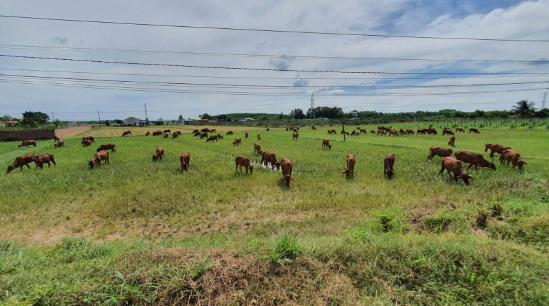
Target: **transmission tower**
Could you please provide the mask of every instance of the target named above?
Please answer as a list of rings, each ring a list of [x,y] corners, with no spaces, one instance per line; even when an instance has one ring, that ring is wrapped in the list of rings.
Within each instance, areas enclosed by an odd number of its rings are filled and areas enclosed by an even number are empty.
[[[314,111],[314,94],[311,94],[311,114],[314,120],[315,118],[316,120],[315,116]]]

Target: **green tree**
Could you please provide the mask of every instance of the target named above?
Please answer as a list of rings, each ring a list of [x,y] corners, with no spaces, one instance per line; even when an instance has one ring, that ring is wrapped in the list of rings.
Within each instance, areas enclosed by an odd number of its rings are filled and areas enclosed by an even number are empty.
[[[532,103],[526,100],[521,100],[513,107],[512,112],[517,115],[521,117],[531,117],[535,110],[533,101]]]
[[[205,113],[201,115],[200,114],[199,118],[204,119],[212,119],[212,116],[207,113]]]
[[[48,114],[41,112],[37,112],[27,111],[23,113],[23,117],[21,121],[21,125],[35,127],[39,125],[42,125],[48,122],[49,118]]]
[[[304,119],[306,117],[302,109],[298,108],[296,108],[290,112],[290,117],[293,117],[295,119]]]
[[[182,115],[180,114],[178,118],[178,123],[181,123],[179,124],[183,123],[184,119]]]

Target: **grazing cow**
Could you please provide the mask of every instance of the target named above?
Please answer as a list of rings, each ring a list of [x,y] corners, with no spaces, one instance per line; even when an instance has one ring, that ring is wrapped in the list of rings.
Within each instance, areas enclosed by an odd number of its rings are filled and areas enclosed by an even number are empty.
[[[36,141],[34,140],[25,140],[17,147],[27,147],[32,145],[32,146],[36,147],[37,145]]]
[[[132,133],[129,129],[128,131],[124,131],[122,134],[122,137],[127,136],[132,136]]]
[[[170,134],[169,133],[165,133],[163,136],[164,138],[168,138]]]
[[[394,175],[394,168],[393,168],[395,161],[395,155],[391,153],[386,156],[384,160],[384,177],[385,175],[388,179],[392,179]]]
[[[465,133],[465,130],[462,128],[456,128],[456,132]]]
[[[233,146],[237,146],[241,144],[241,139],[242,138],[239,137],[235,138],[233,142]]]
[[[249,137],[249,133],[247,132],[245,132],[245,138],[247,139]]]
[[[95,143],[95,138],[92,136],[85,136],[81,138],[83,139],[82,140],[81,144],[82,143],[86,140],[89,140],[91,144],[92,143]]]
[[[175,132],[173,133],[172,134],[172,139],[174,139],[178,138],[181,134],[180,132]]]
[[[360,132],[360,133],[365,134],[367,134],[367,130],[366,129],[362,129],[361,127]]]
[[[449,156],[442,159],[441,164],[441,169],[439,173],[441,175],[443,175],[445,169],[451,178],[451,174],[454,174],[454,178],[456,182],[460,179],[462,179],[465,185],[469,185],[469,180],[473,178],[462,168],[461,161],[453,157]]]
[[[28,153],[21,156],[16,157],[14,162],[10,165],[8,167],[6,173],[8,173],[18,168],[22,171],[24,166],[27,166],[30,170],[30,168],[29,164],[33,162],[34,160],[34,154],[30,153]]]
[[[490,150],[490,157],[493,158],[495,153],[497,153],[501,155],[505,150],[508,150],[512,148],[510,147],[499,144],[485,144],[485,152],[489,152],[487,151]]]
[[[37,168],[43,169],[43,165],[47,163],[49,168],[51,165],[52,162],[55,167],[56,163],[54,159],[54,155],[52,154],[46,153],[44,154],[38,154],[33,156],[33,160],[36,165]]]
[[[414,130],[412,129],[406,129],[406,134],[409,135],[414,135]]]
[[[102,150],[111,150],[112,152],[116,152],[116,148],[114,147],[117,147],[113,144],[103,144],[99,146],[96,150],[96,152],[98,152]]]
[[[254,143],[254,154],[258,154],[257,155],[261,154],[261,145],[256,143],[255,145]]]
[[[514,170],[517,166],[518,167],[518,171],[522,172],[523,168],[523,166],[527,164],[526,162],[519,157],[517,160],[513,160],[513,168]]]
[[[399,132],[395,130],[390,130],[388,133],[389,136],[399,136]]]
[[[165,129],[164,131],[163,129],[163,134],[170,133],[171,133],[171,130],[169,129]]]
[[[354,168],[356,161],[355,155],[351,154],[348,154],[346,158],[346,169],[343,170],[342,174],[345,174],[347,179],[354,177]]]
[[[290,184],[293,179],[292,176],[291,178],[292,172],[293,164],[291,160],[284,158],[279,162],[279,163],[282,169],[282,174],[283,178],[286,188],[290,188]]]
[[[56,148],[64,147],[64,141],[61,139],[57,139],[57,140],[54,145],[55,149]]]
[[[453,150],[449,148],[433,147],[432,146],[429,150],[429,154],[427,158],[427,160],[433,160],[431,159],[435,156],[444,157],[451,156],[453,152]]]
[[[216,133],[216,129],[210,129],[210,133]]]
[[[375,134],[377,132],[373,130],[370,130],[371,135],[372,134]]]
[[[267,167],[270,165],[273,171],[276,168],[278,171],[280,168],[280,164],[277,160],[276,158],[276,154],[275,154],[271,152],[262,152],[261,155],[262,156],[261,161],[260,163],[266,167]]]
[[[329,135],[333,135],[337,134],[336,130],[334,129],[329,129],[328,132]]]
[[[156,130],[158,131],[153,131],[152,136],[161,136],[163,134],[161,130]]]
[[[55,134],[53,138],[55,142],[56,141],[62,140],[56,135]]]
[[[192,130],[194,131],[191,133],[194,133],[192,134],[199,133],[199,130],[198,129],[194,129],[196,130]]]
[[[145,134],[145,136],[149,136],[151,134],[150,131],[147,131]]]
[[[450,129],[446,128],[444,128],[442,134],[443,135],[455,135]]]
[[[270,131],[270,128],[268,128],[264,129],[268,132]]]
[[[257,141],[261,141],[261,135],[259,134],[256,135]]]
[[[183,171],[187,171],[190,165],[190,153],[188,152],[183,152],[180,156],[180,162],[181,170]]]
[[[508,150],[504,150],[500,156],[500,164],[509,166],[510,163],[513,163],[519,160],[520,158],[520,154],[516,151],[512,149],[506,149]]]
[[[480,131],[478,129],[474,128],[470,128],[469,131],[469,133],[480,134]]]
[[[162,160],[164,156],[165,152],[163,148],[161,147],[157,147],[153,156],[152,155],[152,160],[155,161],[160,160],[158,159]]]
[[[90,146],[92,142],[90,139],[85,139],[81,141],[81,143],[83,146],[84,147]]]
[[[386,131],[384,130],[378,130],[376,134],[379,135],[386,135]]]
[[[455,136],[451,136],[448,143],[449,146],[455,147]]]
[[[246,172],[246,174],[252,174],[253,172],[253,166],[248,158],[243,157],[245,156],[240,155],[235,158],[236,169],[235,170],[237,173],[240,168],[240,172],[242,172],[242,168],[245,168]]]
[[[206,142],[211,142],[213,141],[218,142],[219,139],[222,139],[222,136],[220,135],[213,135],[209,136],[206,140]]]
[[[210,131],[210,129],[208,128],[204,128],[200,130],[201,132],[205,133],[209,133]]]
[[[294,140],[298,140],[299,134],[300,133],[294,132],[292,134],[292,139]]]
[[[88,162],[88,164],[90,168],[94,168],[96,166],[100,166],[101,162],[103,161],[106,163],[110,163],[109,160],[109,155],[108,151],[102,150],[103,151],[96,152],[93,159]]]
[[[200,139],[208,138],[209,136],[209,134],[205,132],[202,132],[200,135]]]
[[[330,143],[329,139],[323,139],[322,142],[322,148],[325,149],[331,150],[332,146]]]
[[[481,154],[471,152],[463,151],[459,151],[455,153],[455,157],[459,160],[465,163],[469,163],[470,164],[468,168],[467,167],[468,171],[473,165],[477,171],[478,167],[484,167],[489,168],[493,170],[496,170],[496,166],[491,162],[487,161]]]
[[[229,135],[233,135],[233,131],[231,130],[230,130],[226,132],[227,137]]]

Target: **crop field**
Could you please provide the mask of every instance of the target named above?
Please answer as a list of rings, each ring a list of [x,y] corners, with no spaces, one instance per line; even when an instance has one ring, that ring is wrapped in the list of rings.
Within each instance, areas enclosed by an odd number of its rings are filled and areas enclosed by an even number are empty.
[[[83,148],[78,137],[65,139],[65,148],[53,148],[53,141],[38,141],[38,147],[18,148],[18,142],[0,142],[0,167],[3,171],[18,156],[28,152],[54,153],[57,166],[16,170],[0,177],[0,304],[17,305],[101,304],[112,305],[134,304],[269,305],[289,304],[320,305],[424,304],[549,305],[549,129],[481,128],[479,134],[456,134],[456,149],[484,153],[485,143],[501,143],[516,149],[527,163],[523,172],[499,164],[498,155],[494,159],[497,169],[469,170],[473,179],[469,187],[439,174],[442,159],[426,160],[430,146],[447,147],[448,136],[419,135],[394,137],[369,134],[357,136],[326,135],[327,127],[301,128],[299,140],[292,140],[292,133],[280,128],[215,127],[223,136],[229,128],[236,133],[218,142],[206,142],[190,134],[195,127],[175,127],[184,133],[177,139],[141,135],[158,128],[131,128],[134,136],[121,138],[122,128],[97,128],[85,134],[96,136],[96,143]],[[235,172],[234,158],[240,154],[257,161],[261,158],[253,153],[253,143],[260,143],[263,150],[294,161],[293,184],[289,190],[281,184],[281,172],[255,166],[252,176]],[[110,163],[90,170],[87,165],[99,144],[116,143],[117,151],[110,154]],[[395,179],[389,180],[383,176],[383,158],[390,153],[396,154]],[[348,152],[357,155],[354,179],[346,179],[342,173]],[[189,171],[180,171],[179,155],[186,150],[191,154]],[[158,145],[167,151],[164,160],[153,162],[150,158]],[[330,139],[332,150],[321,149],[322,138]],[[241,146],[232,146],[233,137],[242,137]],[[362,125],[369,131],[376,127]],[[258,132],[263,140],[255,140]],[[244,138],[245,129],[251,136]]]

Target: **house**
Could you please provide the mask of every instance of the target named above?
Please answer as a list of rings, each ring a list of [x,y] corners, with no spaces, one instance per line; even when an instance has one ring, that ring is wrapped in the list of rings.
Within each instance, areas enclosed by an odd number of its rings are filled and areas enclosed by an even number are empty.
[[[256,119],[252,118],[247,117],[249,118],[244,118],[239,120],[240,122],[244,122],[255,121],[255,120]]]
[[[12,120],[9,120],[5,121],[0,121],[0,127],[13,127],[17,125],[18,123],[18,121]]]
[[[144,126],[146,125],[146,121],[135,117],[129,117],[125,119],[124,120],[124,126]]]

